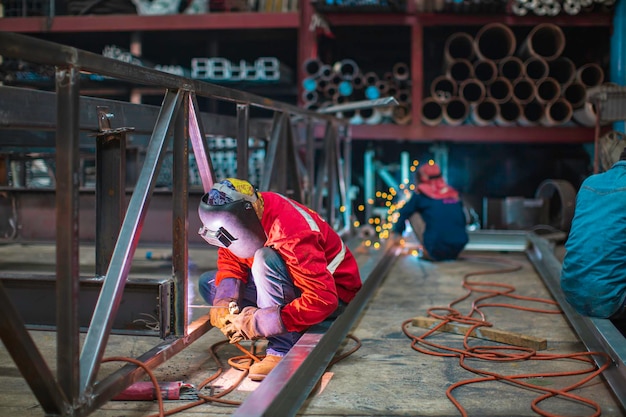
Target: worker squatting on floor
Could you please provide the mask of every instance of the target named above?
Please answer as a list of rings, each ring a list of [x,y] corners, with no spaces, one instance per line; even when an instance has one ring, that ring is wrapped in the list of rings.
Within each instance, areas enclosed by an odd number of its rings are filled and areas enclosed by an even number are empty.
[[[309,327],[339,315],[360,289],[362,284],[358,267],[355,259],[340,237],[316,212],[276,192],[259,192],[247,181],[230,178],[215,184],[202,198],[199,207],[199,215],[203,225],[199,233],[210,244],[218,247],[217,270],[205,272],[199,279],[200,294],[212,308],[210,312],[211,325],[219,328],[233,344],[243,340],[268,339],[265,359],[250,366],[249,377],[253,380],[262,380],[279,362]]]
[[[409,200],[399,211],[399,216],[392,229],[392,236],[397,240],[405,230],[405,223],[408,219],[422,247],[424,258],[433,261],[451,260],[456,259],[469,240],[466,228],[467,223],[458,191],[444,181],[439,165],[431,161],[419,168],[416,176],[417,182],[416,189]]]

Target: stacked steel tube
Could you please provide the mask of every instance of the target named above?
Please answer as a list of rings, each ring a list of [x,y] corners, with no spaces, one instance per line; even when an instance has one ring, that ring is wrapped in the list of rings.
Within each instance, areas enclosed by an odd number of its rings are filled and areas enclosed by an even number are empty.
[[[617,0],[495,0],[415,0],[417,12],[433,12],[463,14],[506,13],[519,16],[532,15],[543,16],[574,15],[597,12],[611,13]]]
[[[355,110],[339,113],[337,117],[349,119],[351,124],[376,124],[387,123],[406,124],[410,123],[411,92],[410,87],[410,71],[407,64],[401,62],[395,63],[390,70],[381,74],[371,71],[362,71],[358,64],[353,60],[349,59],[340,60],[331,65],[325,64],[318,59],[309,59],[302,65],[306,76],[302,84],[303,89],[302,102],[305,108],[315,110],[355,101],[376,99],[382,97],[395,97],[400,104],[391,108],[384,108]]]
[[[514,125],[525,126],[533,125],[554,126],[568,124],[574,121],[585,126],[591,126],[596,117],[593,109],[586,99],[587,89],[602,84],[604,80],[603,68],[596,63],[586,63],[577,68],[572,60],[562,55],[565,47],[565,37],[561,29],[554,24],[544,23],[535,26],[519,45],[512,30],[501,22],[483,25],[474,37],[466,32],[457,32],[447,38],[444,46],[443,73],[431,82],[428,96],[422,102],[422,123],[431,126],[442,124],[456,126],[464,124],[510,126]]]
[[[533,14],[539,16],[556,16],[560,14],[573,15],[577,15],[582,13],[601,12],[611,12],[615,6],[616,0],[512,0],[510,3],[510,12],[515,15],[522,16]]]

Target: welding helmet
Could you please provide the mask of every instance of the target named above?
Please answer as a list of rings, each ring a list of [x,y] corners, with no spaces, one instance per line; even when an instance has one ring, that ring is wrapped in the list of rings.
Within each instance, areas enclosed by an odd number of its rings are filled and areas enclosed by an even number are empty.
[[[234,179],[228,179],[214,185],[212,189],[202,197],[199,207],[199,216],[203,225],[199,231],[200,236],[211,245],[228,249],[236,256],[242,258],[252,258],[257,250],[263,247],[267,239],[260,221],[262,215],[263,203],[262,198],[252,185],[245,181]]]

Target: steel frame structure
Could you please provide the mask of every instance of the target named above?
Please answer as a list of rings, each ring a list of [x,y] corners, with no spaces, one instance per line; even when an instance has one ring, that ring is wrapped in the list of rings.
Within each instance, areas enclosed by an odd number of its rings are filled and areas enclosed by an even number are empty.
[[[332,116],[303,110],[297,107],[247,93],[113,60],[77,49],[16,34],[0,32],[0,56],[55,66],[56,79],[56,122],[46,124],[55,130],[56,184],[56,286],[57,374],[56,379],[30,337],[24,323],[0,280],[0,312],[4,319],[0,325],[0,337],[47,415],[72,416],[88,415],[145,374],[142,369],[134,365],[127,365],[100,380],[96,378],[128,278],[131,264],[169,139],[173,137],[172,218],[172,275],[170,331],[157,346],[137,358],[149,368],[154,368],[192,343],[211,328],[206,316],[188,324],[187,301],[189,156],[190,146],[196,158],[204,192],[208,191],[216,179],[205,139],[204,114],[200,113],[197,97],[208,97],[233,103],[236,107],[235,137],[237,142],[238,177],[247,178],[248,139],[251,131],[250,108],[257,107],[274,112],[274,117],[268,139],[264,179],[259,188],[283,193],[314,208],[346,236],[350,230],[350,211],[346,193],[350,178],[349,163],[342,163],[342,157],[349,161],[350,143],[341,121]],[[144,161],[128,204],[124,202],[125,137],[133,127],[111,127],[112,109],[79,97],[80,75],[86,71],[131,83],[163,88],[164,98],[152,127]],[[80,290],[79,263],[79,167],[80,131],[84,129],[85,113],[97,117],[97,158],[101,168],[97,170],[96,193],[97,208],[96,271],[102,285],[82,348],[79,344],[78,298]],[[322,164],[316,167],[314,124],[325,123]],[[305,132],[304,147],[298,134],[301,130]],[[306,157],[304,161],[298,155],[303,146]],[[121,108],[128,104],[108,103]],[[295,124],[305,124],[304,129],[297,129]],[[3,127],[11,127],[11,123],[4,120]]]
[[[350,228],[343,213],[335,211],[337,201],[346,202],[345,188],[349,181],[349,170],[339,157],[341,133],[339,122],[330,116],[312,113],[241,92],[129,65],[74,49],[9,33],[0,33],[0,55],[56,65],[56,121],[48,126],[56,129],[57,185],[56,195],[57,241],[56,267],[57,295],[57,378],[51,371],[32,340],[1,279],[0,286],[0,337],[47,415],[82,416],[90,414],[123,389],[143,376],[143,370],[133,365],[126,366],[98,381],[96,375],[121,297],[127,280],[130,264],[154,189],[154,183],[170,136],[174,137],[173,219],[172,242],[172,312],[171,331],[160,344],[137,358],[149,368],[154,368],[192,343],[211,328],[206,318],[188,323],[186,301],[188,236],[187,221],[188,170],[189,144],[200,163],[203,188],[208,189],[215,179],[208,150],[204,141],[206,116],[198,111],[196,96],[210,96],[235,103],[237,110],[235,130],[238,140],[238,160],[247,156],[247,139],[251,129],[249,114],[250,105],[275,111],[268,141],[267,174],[261,187],[290,194],[323,213],[332,224],[345,233]],[[114,234],[113,242],[95,241],[102,251],[97,266],[102,272],[102,287],[82,351],[77,343],[80,329],[76,301],[79,295],[78,252],[78,190],[77,169],[82,115],[94,106],[82,106],[78,87],[80,71],[89,71],[164,88],[165,96],[153,126],[146,159],[126,211],[121,209],[121,196],[99,202],[103,211],[100,233]],[[261,386],[236,410],[238,415],[294,415],[331,359],[332,355],[390,266],[397,252],[395,247],[387,246],[364,267],[364,289],[344,314],[327,329],[309,332],[294,348]],[[615,363],[604,375],[621,402],[625,402],[624,348],[623,339],[609,321],[586,319],[567,309],[556,283],[560,266],[546,241],[533,235],[520,232],[471,233],[468,250],[524,250],[590,350],[601,349],[610,354]],[[102,108],[92,113],[98,116],[98,128],[92,131],[98,135],[101,157],[115,168],[115,173],[98,187],[121,187],[123,137],[129,130],[111,127],[109,117],[111,110]],[[327,123],[323,149],[330,155],[321,167],[316,167],[312,151],[316,146],[313,135],[314,121]],[[306,123],[305,162],[297,158],[298,130],[293,127],[293,119]],[[343,138],[344,158],[349,149],[349,138]]]

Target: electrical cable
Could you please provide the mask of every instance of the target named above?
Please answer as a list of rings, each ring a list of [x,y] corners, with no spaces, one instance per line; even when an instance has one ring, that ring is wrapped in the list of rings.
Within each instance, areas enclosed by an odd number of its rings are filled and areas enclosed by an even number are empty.
[[[241,371],[242,371],[235,382],[230,386],[216,394],[208,395],[198,394],[198,400],[183,405],[167,411],[164,408],[163,397],[157,380],[153,372],[144,364],[136,359],[117,356],[103,359],[103,362],[123,361],[131,363],[141,367],[147,374],[155,388],[155,396],[158,404],[159,412],[146,417],[161,417],[170,416],[183,411],[208,403],[218,403],[231,406],[239,406],[242,402],[224,399],[223,397],[235,390],[245,379],[249,373],[249,369],[253,362],[259,362],[265,355],[260,356],[256,354],[256,344],[253,340],[249,351],[238,343],[233,344],[245,354],[231,357],[227,361],[230,366]],[[212,344],[208,351],[218,367],[216,372],[201,382],[197,387],[198,392],[221,376],[225,370],[217,353],[218,348],[224,345],[228,345],[228,339]],[[356,337],[352,335],[347,335],[346,337],[355,341],[356,345],[344,353],[336,355],[331,361],[326,369],[349,356],[358,350],[361,346],[361,341]]]
[[[504,297],[514,300],[546,304],[550,306],[559,306],[554,300],[518,295],[514,286],[496,282],[470,281],[470,277],[480,275],[501,274],[519,271],[523,266],[510,260],[477,257],[464,259],[469,261],[486,262],[493,264],[507,264],[500,269],[471,272],[464,275],[462,286],[468,291],[445,307],[434,307],[427,310],[429,315],[440,320],[440,323],[419,336],[410,332],[407,327],[412,323],[412,319],[402,322],[402,330],[411,341],[411,348],[423,354],[445,357],[457,357],[461,367],[480,376],[451,384],[446,391],[446,395],[464,417],[468,416],[467,412],[453,394],[454,389],[470,384],[491,381],[501,381],[534,391],[543,392],[540,396],[534,399],[531,404],[532,410],[543,417],[559,417],[541,408],[539,404],[548,399],[556,397],[563,397],[594,409],[593,417],[601,416],[601,407],[594,401],[570,392],[582,386],[602,373],[611,364],[611,359],[605,352],[580,352],[568,354],[549,354],[539,353],[534,349],[515,346],[470,346],[469,341],[470,335],[481,327],[492,327],[481,308],[488,307],[499,307],[546,314],[563,314],[553,308],[534,308],[498,302],[484,302],[494,297]],[[468,360],[480,360],[490,362],[545,361],[567,359],[582,362],[589,366],[583,369],[566,372],[543,372],[512,375],[506,375],[477,368],[468,364]],[[471,326],[463,338],[463,349],[455,348],[426,340],[440,328],[451,322],[466,324]],[[522,380],[530,378],[549,378],[584,375],[588,375],[575,383],[560,389],[554,389],[529,383]],[[471,302],[470,314],[464,315],[454,308],[456,304],[469,299],[475,293],[486,294],[477,297]],[[593,356],[604,359],[602,366],[597,366]]]

